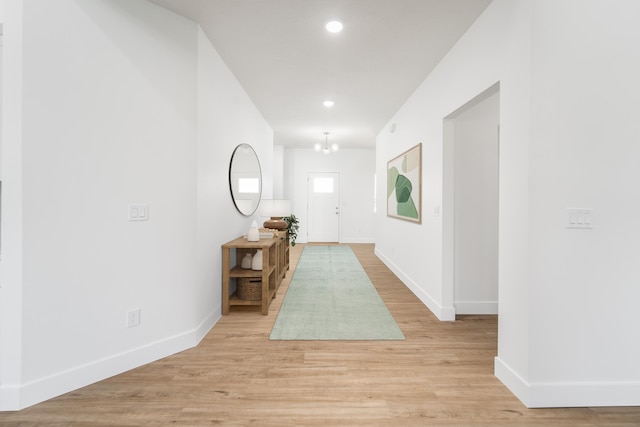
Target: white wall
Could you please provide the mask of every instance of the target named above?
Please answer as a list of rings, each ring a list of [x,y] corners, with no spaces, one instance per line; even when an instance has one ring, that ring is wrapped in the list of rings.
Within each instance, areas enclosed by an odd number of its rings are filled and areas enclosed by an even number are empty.
[[[273,132],[216,51],[202,30],[198,30],[198,150],[197,154],[198,174],[198,208],[197,212],[198,230],[197,234],[199,287],[200,300],[194,302],[203,314],[210,310],[212,303],[218,317],[221,313],[221,262],[214,262],[222,259],[221,244],[234,239],[248,230],[254,217],[248,218],[237,212],[230,195],[228,170],[231,155],[238,144],[247,143],[253,147],[259,159],[263,180],[263,198],[270,198],[272,193],[273,157]]]
[[[451,114],[499,81],[503,75],[502,68],[511,67],[509,85],[528,80],[527,62],[522,60],[523,53],[519,38],[526,37],[528,32],[518,15],[527,7],[521,2],[504,3],[498,2],[480,17],[476,23],[392,118],[389,125],[377,137],[376,155],[378,183],[378,212],[375,225],[376,253],[434,313],[440,320],[453,320],[455,316],[452,295],[443,291],[443,219],[444,215],[443,194],[443,120]],[[388,161],[419,142],[423,143],[422,221],[420,225],[386,216],[386,166]],[[507,99],[501,99],[501,105],[526,102],[526,94],[519,93]],[[516,127],[517,140],[525,143],[528,139],[526,128]],[[520,181],[514,180],[509,185],[517,186]],[[391,124],[395,124],[395,132],[390,132]]]
[[[284,197],[292,200],[293,212],[300,220],[300,226],[297,242],[307,243],[307,177],[310,172],[339,172],[341,189],[340,210],[341,214],[340,223],[340,242],[347,243],[373,243],[375,150],[371,149],[342,149],[335,153],[325,155],[310,149],[296,149],[284,149],[284,163],[285,167],[284,180]]]
[[[454,312],[443,291],[442,240],[442,217],[430,214],[442,203],[443,118],[492,85],[500,81],[499,333],[496,375],[528,406],[640,405],[640,358],[639,323],[632,320],[639,296],[640,265],[634,261],[640,241],[633,214],[640,202],[637,191],[640,124],[634,117],[640,98],[638,47],[640,4],[632,0],[619,2],[563,0],[495,0],[394,117],[396,133],[381,132],[377,138],[378,210],[384,206],[382,183],[387,160],[422,140],[423,144],[423,225],[416,225],[376,215],[376,252],[441,319],[450,319]],[[566,207],[592,207],[595,211],[595,227],[591,231],[565,229]]]
[[[273,154],[273,195],[272,195],[274,199],[284,199],[283,193],[284,191],[284,147],[281,145],[274,145]]]
[[[1,226],[2,265],[0,289],[0,400],[3,408],[19,408],[18,389],[21,379],[21,364],[22,346],[21,342],[22,322],[22,187],[22,156],[20,143],[21,133],[21,53],[22,35],[18,25],[4,29],[3,40],[2,89],[3,118],[1,158],[2,186],[2,207]],[[22,14],[22,2],[12,1],[5,4],[5,17],[10,16],[20,23]]]
[[[5,120],[12,118],[3,140],[4,217],[2,245],[11,269],[3,271],[0,347],[0,409],[18,409],[195,345],[220,316],[220,244],[245,232],[251,221],[236,212],[228,192],[228,164],[233,147],[244,141],[254,145],[266,173],[272,172],[272,132],[196,24],[145,1],[7,1],[5,39],[9,51],[5,63]],[[128,204],[146,203],[150,206],[149,222],[128,222]],[[135,308],[141,309],[141,326],[126,328],[126,312]],[[271,179],[265,180],[266,191],[271,191]]]
[[[640,102],[640,56],[638,50],[640,39],[640,3],[632,0],[611,1],[537,1],[533,10],[531,118],[532,122],[530,212],[531,276],[531,378],[544,384],[560,382],[573,392],[611,389],[607,397],[587,393],[584,399],[574,398],[575,403],[640,405],[640,340],[640,323],[633,318],[640,297],[640,265],[637,261],[640,250],[640,229],[632,213],[640,209],[640,191],[637,184],[640,180],[640,122],[636,119]],[[594,208],[594,230],[564,229],[567,207]],[[545,394],[533,394],[543,402],[561,398],[548,386]]]
[[[0,28],[0,99],[2,99],[2,68],[3,48],[3,39],[1,27]],[[0,102],[0,179],[2,175],[1,163],[2,165],[1,158],[2,154],[1,150],[2,146],[1,139],[2,141],[2,105]],[[0,17],[0,25],[2,25],[2,20],[1,22],[2,17]]]
[[[2,84],[3,78],[2,80],[3,47],[3,39],[2,32],[0,29],[0,99],[2,99]],[[2,154],[1,150],[2,148],[2,103],[0,103],[0,179],[2,175],[2,168],[1,170],[2,162],[1,163]],[[1,26],[1,20],[0,23]]]

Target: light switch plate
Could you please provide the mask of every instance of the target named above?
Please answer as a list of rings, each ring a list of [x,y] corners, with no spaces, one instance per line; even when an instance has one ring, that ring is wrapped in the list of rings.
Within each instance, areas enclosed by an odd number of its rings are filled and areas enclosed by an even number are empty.
[[[149,221],[149,206],[140,204],[138,205],[129,205],[129,216],[128,214],[129,221]]]
[[[593,228],[593,209],[589,208],[567,208],[566,228],[583,229],[589,229]]]

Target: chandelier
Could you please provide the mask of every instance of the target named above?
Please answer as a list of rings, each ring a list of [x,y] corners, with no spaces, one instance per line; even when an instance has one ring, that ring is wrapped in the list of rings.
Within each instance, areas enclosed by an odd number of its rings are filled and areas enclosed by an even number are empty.
[[[330,154],[330,153],[338,151],[339,148],[337,144],[331,144],[331,146],[329,146],[328,141],[328,136],[329,132],[324,132],[325,136],[325,141],[324,145],[317,143],[314,146],[315,151],[320,152],[324,154]]]

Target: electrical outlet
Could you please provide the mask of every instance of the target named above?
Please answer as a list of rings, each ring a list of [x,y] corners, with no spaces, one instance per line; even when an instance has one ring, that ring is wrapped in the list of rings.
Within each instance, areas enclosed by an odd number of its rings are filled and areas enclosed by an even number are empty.
[[[135,309],[127,312],[127,327],[130,328],[135,327],[140,325],[140,309]]]

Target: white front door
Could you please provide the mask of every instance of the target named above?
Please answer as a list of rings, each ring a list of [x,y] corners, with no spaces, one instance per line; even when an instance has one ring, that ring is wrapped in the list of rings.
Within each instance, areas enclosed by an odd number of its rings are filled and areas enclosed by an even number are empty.
[[[310,173],[308,179],[308,229],[307,242],[339,242],[340,210],[340,196],[339,173]]]

